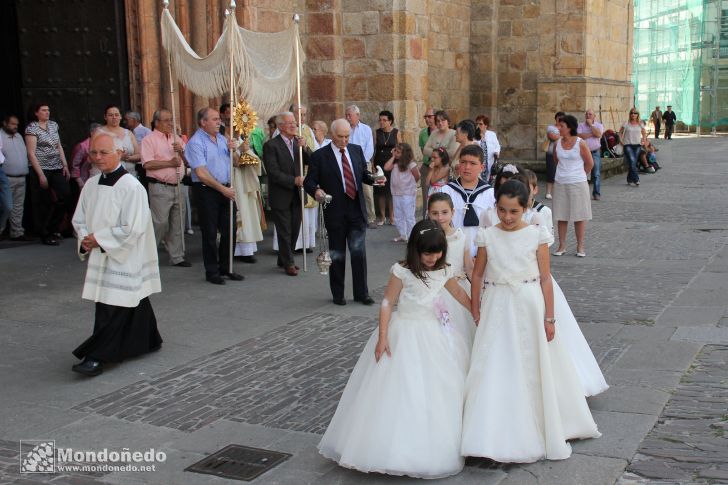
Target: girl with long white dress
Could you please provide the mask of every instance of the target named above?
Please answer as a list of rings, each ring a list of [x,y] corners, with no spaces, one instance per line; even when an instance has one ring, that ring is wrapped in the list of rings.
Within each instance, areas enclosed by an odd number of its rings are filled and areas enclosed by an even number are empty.
[[[454,278],[446,262],[447,242],[444,233],[434,221],[424,220],[415,225],[407,245],[407,257],[405,261],[395,264],[381,305],[378,330],[373,333],[353,370],[331,422],[318,446],[320,453],[342,466],[365,472],[374,472],[423,478],[438,478],[456,474],[462,470],[464,463],[460,450],[463,398],[468,349],[458,334],[450,329],[435,303],[443,286],[464,306],[469,307],[470,299]]]
[[[473,315],[479,323],[476,333],[466,387],[463,427],[462,452],[463,456],[482,456],[501,462],[532,462],[542,459],[566,459],[572,454],[568,440],[601,436],[589,410],[573,363],[561,339],[558,324],[554,316],[552,280],[550,276],[548,245],[551,238],[546,228],[527,224],[522,217],[528,206],[529,191],[521,182],[511,180],[501,186],[497,199],[497,209],[501,222],[486,229],[479,229],[477,239],[478,251],[473,273],[471,302]],[[480,303],[480,293],[484,283],[487,287]]]
[[[471,289],[469,278],[472,273],[473,261],[470,251],[470,242],[461,228],[455,228],[452,223],[454,211],[454,205],[450,195],[443,193],[434,193],[428,200],[427,206],[429,219],[437,222],[446,234],[448,247],[447,254],[447,261],[455,277],[466,292],[470,295]],[[449,310],[452,327],[462,335],[470,349],[472,345],[476,328],[471,312],[463,307],[446,291],[442,291],[442,297]]]
[[[559,335],[572,360],[584,392],[584,396],[593,396],[605,391],[609,388],[597,361],[587,342],[562,290],[552,275],[552,282],[554,297],[554,316],[559,323]],[[523,170],[523,173],[513,175],[512,179],[517,180],[527,185],[530,189],[530,197],[528,207],[522,219],[529,224],[546,228],[550,237],[547,245],[551,246],[554,242],[553,224],[551,211],[548,207],[535,203],[534,198],[538,190],[536,175],[529,170]],[[482,227],[490,227],[500,222],[495,207],[483,213],[480,219]]]

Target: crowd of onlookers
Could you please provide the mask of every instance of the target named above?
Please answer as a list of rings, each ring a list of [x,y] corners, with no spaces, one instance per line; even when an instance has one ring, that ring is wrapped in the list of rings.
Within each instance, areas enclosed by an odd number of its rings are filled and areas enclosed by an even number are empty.
[[[158,178],[146,176],[141,149],[143,140],[152,133],[159,121],[157,112],[150,128],[143,125],[140,114],[133,111],[122,112],[118,106],[110,105],[104,111],[104,124],[90,124],[88,138],[75,145],[69,159],[64,152],[57,123],[50,119],[51,111],[47,103],[34,106],[32,119],[21,135],[18,116],[8,115],[2,121],[0,188],[2,204],[0,208],[0,237],[18,241],[32,240],[25,227],[44,244],[57,245],[64,236],[73,236],[69,221],[84,183],[97,172],[89,159],[89,142],[94,133],[104,133],[113,137],[124,167],[148,188],[150,182],[159,183]],[[438,192],[456,175],[460,152],[468,145],[478,145],[484,153],[482,180],[491,182],[501,167],[499,160],[501,148],[488,116],[482,115],[454,123],[447,111],[428,108],[423,117],[424,126],[419,133],[418,144],[422,157],[418,160],[414,149],[403,138],[392,112],[385,109],[378,114],[377,128],[373,129],[362,120],[359,108],[352,104],[345,109],[345,117],[350,126],[349,142],[360,146],[372,172],[385,175],[387,182],[380,186],[363,188],[369,228],[375,229],[386,224],[396,226],[398,234],[394,241],[405,241],[415,221],[417,193],[420,189],[423,202],[433,193]],[[591,109],[586,109],[582,123],[562,112],[556,113],[554,124],[547,127],[543,148],[546,160],[546,199],[555,199],[555,220],[575,220],[565,207],[585,207],[584,199],[601,200],[601,159],[621,150],[628,168],[627,183],[632,186],[640,186],[639,173],[654,173],[659,167],[656,157],[657,149],[647,138],[644,124],[635,107],[617,134],[604,128]],[[312,152],[330,143],[328,124],[320,119],[307,124],[307,107],[292,107],[295,117],[301,116],[303,140]],[[263,144],[280,133],[274,117],[267,121],[266,130],[256,129],[248,138],[249,147],[260,159],[264,159]],[[580,152],[577,158],[590,167],[586,178],[592,189],[564,192],[565,186],[582,179],[579,169],[567,170],[569,153],[575,145]],[[181,184],[185,207],[184,232],[193,233],[189,190]],[[666,120],[668,132],[664,135],[669,139],[674,123],[674,112],[668,107],[668,112],[653,113],[649,121]],[[315,241],[317,208],[306,205],[310,212],[307,230],[309,248]],[[229,135],[231,128],[230,105],[220,106],[221,133]],[[577,246],[582,247],[584,229],[576,220]],[[266,206],[264,169],[261,175],[263,193],[262,202]],[[620,144],[616,148],[604,141],[611,136]],[[177,134],[185,144],[188,140],[177,128]],[[30,208],[24,224],[24,207]],[[585,211],[578,216],[591,217]],[[557,149],[565,151],[559,156]]]

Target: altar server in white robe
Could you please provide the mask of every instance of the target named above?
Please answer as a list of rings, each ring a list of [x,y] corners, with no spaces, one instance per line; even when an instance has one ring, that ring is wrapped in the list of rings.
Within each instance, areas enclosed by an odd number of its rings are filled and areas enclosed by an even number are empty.
[[[162,341],[148,296],[161,291],[155,236],[146,192],[138,180],[124,169],[111,137],[102,133],[91,140],[89,157],[94,165],[101,173],[90,178],[84,186],[72,221],[78,238],[78,252],[82,260],[89,259],[82,298],[96,302],[94,333],[73,352],[82,362],[73,366],[73,371],[89,376],[101,374],[105,362],[118,362],[161,348]]]
[[[478,228],[480,223],[479,216],[484,209],[495,206],[494,189],[480,178],[484,162],[484,154],[482,148],[477,145],[467,145],[461,150],[458,167],[459,177],[442,188],[441,192],[446,193],[451,197],[454,207],[454,214],[451,222],[455,228],[462,228],[466,237],[471,243],[471,254],[474,259],[477,253],[477,247],[475,243]]]
[[[260,183],[259,178],[262,164],[259,158],[250,147],[249,142],[246,140],[241,143],[236,154],[236,158],[245,153],[258,160],[258,164],[236,165],[233,171],[233,186],[236,192],[237,218],[236,241],[234,256],[239,257],[244,263],[256,263],[254,253],[258,251],[257,242],[263,240],[262,225],[262,208],[260,194]]]

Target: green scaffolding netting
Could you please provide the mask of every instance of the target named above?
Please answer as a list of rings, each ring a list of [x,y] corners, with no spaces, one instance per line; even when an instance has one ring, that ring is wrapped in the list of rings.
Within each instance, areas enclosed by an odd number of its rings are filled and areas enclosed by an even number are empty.
[[[663,109],[670,104],[678,116],[678,120],[690,126],[699,125],[704,128],[728,125],[728,0],[635,0],[633,76],[635,88],[635,104],[646,119],[657,105]]]

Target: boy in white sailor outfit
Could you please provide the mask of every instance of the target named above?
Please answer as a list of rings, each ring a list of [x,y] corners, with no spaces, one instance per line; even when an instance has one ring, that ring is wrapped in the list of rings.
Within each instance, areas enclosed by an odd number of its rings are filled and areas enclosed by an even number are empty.
[[[478,250],[474,243],[479,225],[479,214],[495,204],[494,192],[493,188],[479,177],[483,169],[484,155],[482,148],[477,145],[468,145],[463,148],[460,154],[458,169],[459,177],[442,188],[442,192],[450,195],[454,205],[454,215],[452,221],[454,227],[461,228],[471,243],[471,254],[474,258]]]

